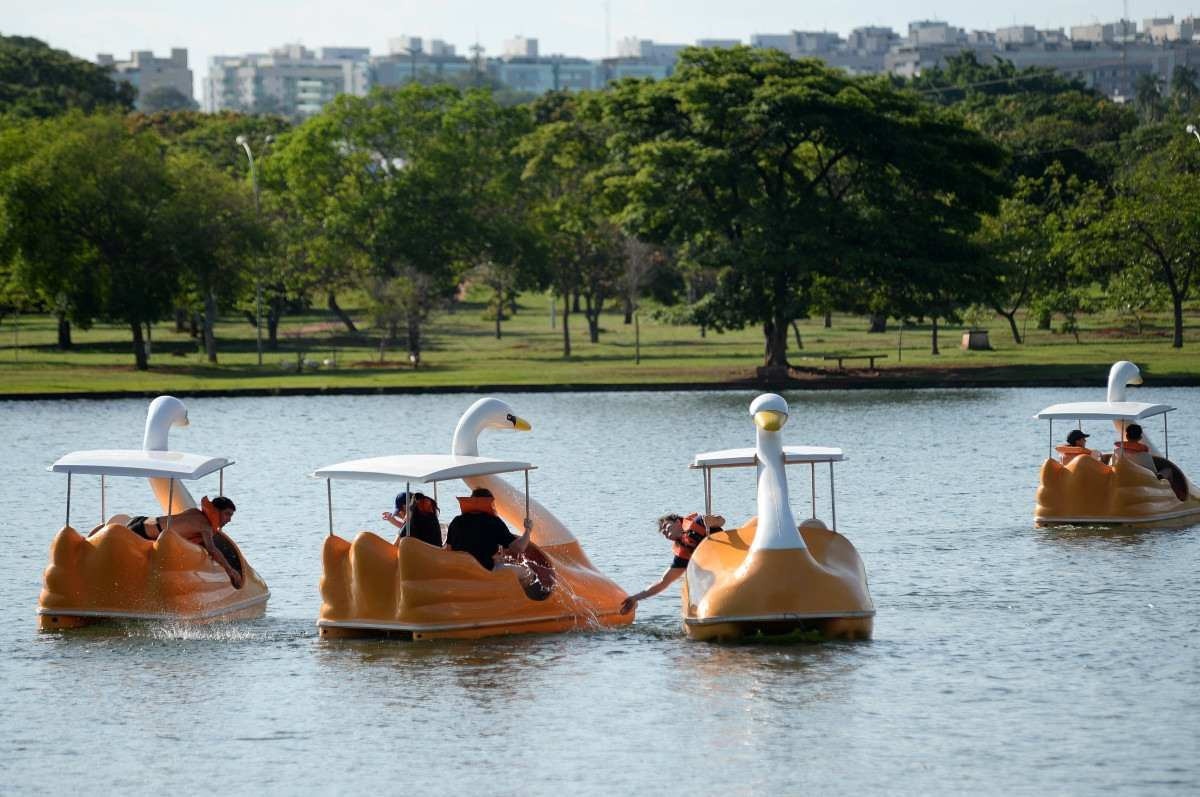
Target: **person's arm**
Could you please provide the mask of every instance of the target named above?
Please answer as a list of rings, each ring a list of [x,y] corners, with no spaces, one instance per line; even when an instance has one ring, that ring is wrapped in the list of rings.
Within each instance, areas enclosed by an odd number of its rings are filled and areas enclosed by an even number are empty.
[[[382,518],[397,528],[404,529],[404,521],[397,518],[394,513],[386,511],[382,513]]]
[[[210,525],[206,521],[201,529],[204,546],[211,558],[219,564],[227,573],[234,587],[240,589],[244,580],[243,575],[231,566],[223,554],[215,545],[214,533]]]
[[[658,582],[642,591],[626,597],[621,604],[620,613],[625,614],[633,610],[639,601],[659,594],[675,581],[679,579],[686,571],[686,567],[676,567],[672,566],[666,570]]]
[[[513,554],[518,555],[523,553],[529,545],[532,528],[532,521],[527,517],[524,522],[525,529],[522,535],[514,540],[506,546],[507,550]]]

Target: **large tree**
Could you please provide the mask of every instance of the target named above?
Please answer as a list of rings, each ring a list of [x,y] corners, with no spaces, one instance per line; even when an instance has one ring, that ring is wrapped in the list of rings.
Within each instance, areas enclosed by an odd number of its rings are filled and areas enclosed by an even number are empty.
[[[924,103],[914,94],[897,91],[884,79],[850,77],[815,60],[794,60],[779,52],[737,48],[726,50],[685,49],[674,76],[659,82],[627,82],[613,89],[611,106],[621,167],[610,183],[628,198],[622,221],[631,229],[653,242],[682,246],[722,271],[712,315],[715,325],[732,328],[761,323],[765,341],[765,366],[786,366],[789,323],[809,311],[814,278],[832,273],[842,280],[854,277],[836,269],[856,267],[875,245],[863,237],[872,219],[921,225],[919,230],[881,230],[890,260],[915,265],[926,257],[943,258],[941,252],[915,252],[907,241],[919,239],[959,247],[976,224],[975,213],[993,206],[1000,186],[995,175],[1002,153],[951,113]],[[911,199],[923,213],[902,213],[895,205]],[[940,289],[953,292],[953,273],[946,273]]]
[[[149,367],[142,327],[165,316],[177,288],[178,262],[172,242],[171,206],[174,189],[160,140],[151,134],[131,134],[120,117],[69,115],[24,125],[18,134],[35,144],[29,155],[0,174],[0,203],[3,207],[2,249],[14,254],[21,282],[45,297],[63,297],[68,318],[85,327],[97,319],[125,323],[131,331],[137,368]]]

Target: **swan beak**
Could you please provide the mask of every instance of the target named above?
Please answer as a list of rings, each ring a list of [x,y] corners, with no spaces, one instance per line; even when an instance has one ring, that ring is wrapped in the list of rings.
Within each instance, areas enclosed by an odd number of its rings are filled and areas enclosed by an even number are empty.
[[[181,421],[177,425],[181,427],[186,427],[190,426],[190,423],[187,414],[185,413]]]
[[[530,431],[532,427],[529,422],[522,418],[514,416],[513,419],[513,428],[519,431]]]
[[[1143,380],[1140,373],[1128,381],[1128,384],[1135,385],[1143,385]]]
[[[776,432],[782,429],[787,420],[788,416],[785,412],[774,410],[763,410],[754,414],[754,421],[756,426],[760,429],[770,432]]]

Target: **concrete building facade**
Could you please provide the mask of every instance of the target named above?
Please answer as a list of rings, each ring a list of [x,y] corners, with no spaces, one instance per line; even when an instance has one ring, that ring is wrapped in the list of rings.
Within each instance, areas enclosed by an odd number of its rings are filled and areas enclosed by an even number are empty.
[[[362,96],[368,91],[370,77],[369,48],[329,47],[314,52],[296,43],[271,50],[268,54],[250,54],[239,56],[214,56],[210,62],[210,70],[204,84],[204,108],[208,111],[233,110],[262,113],[274,113],[293,118],[305,118],[319,113],[322,107],[339,94],[346,93]]]
[[[129,82],[137,91],[136,107],[143,110],[142,99],[155,89],[164,87],[174,89],[190,99],[194,97],[193,74],[188,65],[188,52],[186,48],[172,48],[169,58],[156,58],[152,51],[133,51],[129,61],[115,61],[111,54],[98,54],[96,64],[111,68],[114,81]]]

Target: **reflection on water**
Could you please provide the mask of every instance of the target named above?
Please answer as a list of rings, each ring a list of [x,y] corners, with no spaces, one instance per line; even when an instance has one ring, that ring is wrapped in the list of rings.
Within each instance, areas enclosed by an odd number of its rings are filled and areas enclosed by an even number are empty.
[[[144,422],[145,401],[11,403],[0,409],[0,434],[11,444],[0,470],[6,506],[0,576],[0,764],[7,792],[208,790],[219,780],[239,792],[628,793],[653,785],[664,792],[1151,793],[1200,789],[1200,667],[1195,648],[1200,600],[1200,530],[1032,529],[1034,491],[1047,431],[1030,416],[1052,402],[1095,398],[1097,390],[869,391],[792,393],[786,443],[839,445],[850,458],[837,470],[838,526],[863,556],[878,611],[872,642],[816,644],[797,638],[728,645],[690,643],[683,636],[677,587],[639,605],[636,625],[615,629],[477,641],[319,640],[315,626],[325,514],[324,484],[304,475],[331,461],[389,453],[448,450],[455,421],[477,395],[189,400],[192,428],[172,431],[173,446],[233,457],[226,484],[240,509],[229,531],[273,591],[266,618],[238,624],[131,624],[40,636],[33,615],[50,539],[61,520],[65,484],[41,468],[67,449],[138,446]],[[702,478],[686,467],[694,452],[753,445],[748,393],[506,395],[533,433],[484,435],[481,454],[534,461],[533,493],[576,532],[595,566],[632,592],[656,580],[671,557],[653,522],[662,513],[701,509]],[[393,535],[378,516],[397,492],[390,485],[343,485],[334,490],[337,526]],[[1153,390],[1153,399],[1185,408],[1172,423],[1171,455],[1187,469],[1200,470],[1200,390]],[[734,527],[755,511],[750,469],[714,479],[716,507]],[[146,514],[147,486],[116,478],[108,483],[109,510]],[[98,483],[78,478],[71,502],[86,514],[99,504]],[[791,474],[797,512],[807,515],[807,474]],[[826,485],[818,483],[818,506],[827,507]],[[201,763],[217,754],[220,776]]]

